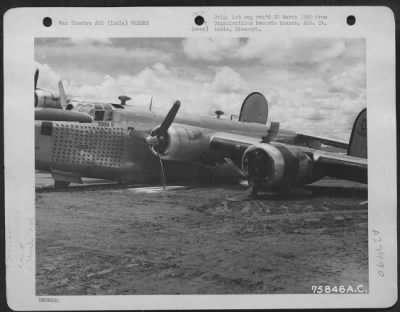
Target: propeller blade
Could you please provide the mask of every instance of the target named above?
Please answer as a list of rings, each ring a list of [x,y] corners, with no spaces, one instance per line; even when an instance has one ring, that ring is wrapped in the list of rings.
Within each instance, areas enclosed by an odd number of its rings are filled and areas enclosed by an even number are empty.
[[[36,69],[34,77],[34,88],[36,91],[37,85],[39,74],[39,69]]]
[[[67,98],[63,85],[62,81],[60,80],[58,84],[59,93],[60,101],[62,108],[65,108],[67,105]]]
[[[238,173],[244,178],[247,179],[246,175],[244,173],[241,168],[240,168],[229,158],[225,157],[224,159],[226,163]]]
[[[161,144],[162,146],[165,142],[165,138],[167,135],[169,127],[170,127],[174,120],[177,114],[181,104],[180,101],[176,101],[171,108],[162,122],[161,125],[150,134],[145,139],[148,145],[153,148],[155,147],[160,148],[162,149]],[[161,149],[157,149],[159,154],[160,150]]]
[[[153,97],[151,97],[151,100],[149,106],[149,110],[151,113],[152,109],[152,103]]]
[[[160,150],[161,146],[164,141],[163,136],[166,136],[169,128],[173,122],[179,110],[181,104],[180,101],[175,101],[175,102],[167,114],[160,126],[155,132],[150,135],[146,136],[145,139],[148,145],[156,152],[159,159],[161,171],[161,183],[165,191],[166,188],[166,178],[162,158],[160,154]]]
[[[159,160],[160,164],[161,172],[161,183],[163,187],[164,191],[166,188],[166,180],[164,168],[163,164],[162,159],[159,153],[157,153],[158,155]]]
[[[180,107],[181,103],[180,101],[175,101],[175,102],[167,114],[165,118],[158,129],[156,135],[161,135],[166,134],[169,128],[173,122]]]

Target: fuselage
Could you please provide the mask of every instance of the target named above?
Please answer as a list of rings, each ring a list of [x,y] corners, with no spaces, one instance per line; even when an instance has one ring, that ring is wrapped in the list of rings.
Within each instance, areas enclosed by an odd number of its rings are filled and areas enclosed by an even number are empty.
[[[128,110],[113,110],[106,114],[103,119],[92,123],[86,123],[55,121],[36,121],[35,129],[36,147],[36,169],[51,171],[56,176],[73,174],[77,177],[91,177],[121,181],[144,182],[159,181],[160,168],[159,159],[152,153],[144,139],[151,131],[161,123],[165,116],[154,112],[130,109]],[[268,127],[262,124],[178,114],[173,124],[190,125],[208,132],[226,132],[260,139],[267,134]],[[187,180],[217,176],[229,179],[240,177],[236,171],[226,165],[211,162],[206,165],[194,162],[164,161],[165,170],[168,181],[183,179]],[[279,141],[289,141],[296,133],[280,130],[276,138]]]

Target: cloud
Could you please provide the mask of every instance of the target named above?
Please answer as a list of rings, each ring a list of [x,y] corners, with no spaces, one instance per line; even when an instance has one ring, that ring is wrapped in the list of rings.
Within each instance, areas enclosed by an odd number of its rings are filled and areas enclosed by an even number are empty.
[[[239,115],[240,108],[242,103],[244,99],[242,94],[234,93],[215,93],[211,95],[211,104],[208,108],[208,115],[214,115],[215,110],[220,110],[224,112],[225,115],[228,119],[231,114]]]
[[[365,89],[366,85],[366,77],[365,64],[358,64],[354,66],[346,69],[332,76],[329,80],[329,92],[334,93],[345,95],[352,98],[356,98],[360,94],[361,90]]]
[[[166,112],[175,98],[182,101],[181,113],[211,115],[218,109],[224,111],[226,116],[239,113],[242,101],[251,91],[259,91],[265,95],[269,104],[269,121],[281,121],[281,128],[346,140],[350,134],[352,124],[358,112],[366,106],[366,83],[365,40],[361,38],[262,38],[181,38],[110,39],[103,42],[91,38],[71,40],[57,38],[39,41],[35,46],[35,57],[41,71],[38,86],[56,91],[58,79],[63,77],[67,94],[95,101],[117,101],[117,96],[124,94],[133,98],[129,103],[147,108],[153,96],[153,111]]]
[[[207,37],[205,38],[201,37],[199,38],[189,38],[182,41],[183,49],[186,54],[189,58],[194,60],[199,59],[216,62],[228,57],[238,49],[240,45],[240,40],[237,38],[229,38],[223,37],[215,38]]]
[[[225,93],[245,91],[248,87],[248,85],[238,73],[229,67],[225,66],[224,67],[217,69],[217,71],[213,81],[211,85],[213,89],[217,92],[221,92]]]
[[[60,59],[65,57],[70,60],[74,59],[76,61],[82,61],[87,63],[87,65],[93,64],[101,60],[107,62],[111,62],[116,59],[120,62],[131,60],[137,62],[150,62],[154,61],[165,62],[171,60],[172,54],[150,48],[137,48],[129,49],[120,47],[116,47],[107,45],[99,47],[100,46],[85,43],[83,44],[75,44],[68,48],[60,46],[56,47],[45,47],[43,46],[37,49],[37,53],[39,58],[46,56],[46,58],[52,57]]]
[[[42,64],[38,62],[35,61],[34,64],[35,70],[38,69],[39,71],[39,75],[37,85],[38,88],[47,89],[51,91],[54,91],[58,89],[58,81],[61,80],[61,76],[57,73],[47,64]]]
[[[92,37],[72,37],[67,39],[71,44],[81,46],[101,45],[111,45],[112,43],[110,39],[111,38],[99,37],[96,38]]]
[[[259,40],[259,38],[249,38],[246,44],[241,46],[241,47],[236,54],[237,57],[243,60],[254,59],[259,59],[265,64],[274,65],[272,66],[281,65],[315,63],[321,63],[338,57],[344,53],[345,49],[345,41],[340,39],[302,38],[269,39],[265,40]]]
[[[142,70],[135,75],[124,74],[115,76],[105,74],[99,83],[88,82],[84,83],[74,80],[64,80],[64,86],[67,94],[71,97],[83,100],[105,102],[114,101],[122,94],[133,97],[129,104],[146,107],[153,96],[153,110],[162,112],[167,111],[174,100],[179,99],[182,103],[181,112],[190,114],[213,115],[215,110],[219,109],[224,111],[226,115],[233,114],[238,114],[241,104],[248,90],[247,84],[237,72],[228,67],[215,67],[209,69],[208,75],[204,74],[201,81],[186,79],[190,73],[183,73],[158,62]],[[44,75],[49,75],[49,80],[54,79],[53,86],[56,85],[56,80],[60,77],[51,67],[37,63],[42,68],[46,68]]]
[[[151,47],[140,45],[136,45],[132,41],[128,46],[125,41],[123,45],[113,44],[111,39],[105,38],[73,38],[69,39],[63,38],[56,38],[53,40],[35,40],[35,60],[41,63],[48,63],[62,75],[65,79],[77,79],[81,75],[77,72],[87,72],[91,73],[90,79],[96,79],[98,83],[105,74],[117,75],[136,71],[138,68],[142,68],[158,62],[165,64],[171,62],[174,56],[171,52]],[[92,75],[96,72],[96,76]]]
[[[297,62],[301,63],[304,62],[317,63],[324,62],[329,60],[334,59],[342,55],[346,48],[345,41],[342,39],[323,39],[319,38],[315,39],[311,38],[306,38],[308,39],[293,40],[289,46],[290,53],[290,57],[293,62]]]
[[[234,57],[242,60],[257,59],[262,60],[266,63],[270,63],[278,60],[281,62],[283,58],[287,58],[288,48],[290,41],[281,39],[266,39],[261,40],[258,38],[249,38],[246,43],[242,45],[238,51],[234,55]]]
[[[170,71],[165,64],[159,63],[157,63],[153,65],[154,70],[155,70],[159,73],[163,75],[167,75],[170,74]]]
[[[247,39],[231,38],[202,38],[191,38],[183,40],[183,50],[190,59],[200,59],[214,62],[218,62],[222,60],[239,60],[243,61],[250,60],[260,60],[264,64],[275,65],[280,65],[312,63],[319,63],[339,57],[346,51],[346,42],[344,39],[304,38],[285,38],[273,39],[265,38],[261,39],[252,37]]]

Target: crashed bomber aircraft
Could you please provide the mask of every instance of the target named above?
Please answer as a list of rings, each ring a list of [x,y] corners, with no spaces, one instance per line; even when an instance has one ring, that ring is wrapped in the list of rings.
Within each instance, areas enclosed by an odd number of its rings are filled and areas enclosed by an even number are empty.
[[[82,183],[81,177],[88,177],[135,183],[158,182],[162,171],[162,182],[181,181],[187,182],[206,177],[212,180],[216,175],[230,180],[247,178],[254,194],[262,190],[277,191],[310,183],[327,176],[367,183],[367,137],[366,108],[360,112],[354,123],[349,143],[281,130],[278,123],[273,123],[267,128],[268,105],[264,95],[254,91],[243,102],[238,121],[206,117],[177,115],[180,105],[179,101],[175,102],[166,116],[149,111],[140,110],[136,108],[125,109],[92,104],[91,117],[78,111],[50,108],[44,105],[35,115],[35,143],[36,169],[50,172],[55,180],[55,187],[67,187],[71,182]],[[322,151],[320,143],[347,149],[347,155]],[[65,97],[60,103],[66,102]]]

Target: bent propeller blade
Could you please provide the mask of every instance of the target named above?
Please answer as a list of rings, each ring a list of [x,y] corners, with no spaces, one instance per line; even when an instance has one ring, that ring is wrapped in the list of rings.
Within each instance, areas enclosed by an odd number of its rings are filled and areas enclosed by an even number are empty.
[[[242,176],[242,177],[246,179],[247,178],[245,174],[242,169],[237,166],[232,160],[232,159],[225,157],[224,159],[227,164]]]

